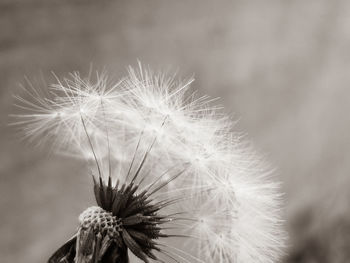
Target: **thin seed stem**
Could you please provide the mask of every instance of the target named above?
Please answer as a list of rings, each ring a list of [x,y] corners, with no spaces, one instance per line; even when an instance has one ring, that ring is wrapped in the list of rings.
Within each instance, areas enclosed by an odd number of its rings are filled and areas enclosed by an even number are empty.
[[[94,156],[94,157],[97,167],[99,175],[100,178],[102,176],[100,167],[99,163],[97,159],[96,153],[95,153],[93,145],[90,137],[87,131],[86,125],[84,120],[82,114],[80,113],[81,120],[83,125],[84,130],[86,135],[91,149]]]
[[[106,122],[106,117],[105,113],[104,106],[102,98],[101,99],[101,105],[103,114],[105,130],[106,130],[106,136],[108,148],[108,157],[109,173],[109,177],[111,177],[111,163],[110,146],[109,133],[108,128]]]

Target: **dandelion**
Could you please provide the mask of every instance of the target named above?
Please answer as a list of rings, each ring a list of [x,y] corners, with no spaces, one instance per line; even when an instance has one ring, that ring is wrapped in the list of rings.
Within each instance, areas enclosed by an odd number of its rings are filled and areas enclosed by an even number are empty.
[[[138,70],[130,68],[127,76],[120,81],[115,83],[109,80],[106,74],[97,74],[95,80],[80,77],[78,73],[71,74],[69,78],[61,80],[57,77],[57,82],[49,87],[48,96],[44,97],[32,86],[25,90],[30,99],[18,97],[17,104],[24,112],[16,116],[16,124],[24,127],[25,137],[34,142],[51,143],[59,152],[77,156],[88,161],[92,177],[96,204],[81,212],[77,232],[51,256],[48,262],[75,262],[79,263],[112,262],[128,263],[130,253],[145,262],[277,262],[283,246],[284,235],[281,227],[279,185],[271,180],[271,170],[238,133],[233,133],[233,121],[222,112],[221,107],[211,106],[214,100],[188,93],[193,79],[178,81],[161,73],[157,74],[140,66]]]

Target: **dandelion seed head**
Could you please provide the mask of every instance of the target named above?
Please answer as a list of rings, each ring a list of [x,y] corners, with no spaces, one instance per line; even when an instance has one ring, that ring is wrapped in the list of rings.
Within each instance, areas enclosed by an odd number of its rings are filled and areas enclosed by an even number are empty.
[[[136,70],[129,67],[128,75],[118,82],[109,81],[107,74],[97,74],[95,80],[82,78],[78,73],[71,74],[69,78],[61,80],[57,78],[57,82],[49,87],[49,97],[43,98],[34,90],[29,91],[30,100],[18,97],[18,106],[26,112],[17,115],[17,124],[23,126],[27,138],[33,141],[50,142],[61,152],[87,160],[94,177],[95,194],[99,207],[103,208],[102,214],[111,213],[134,227],[123,227],[121,238],[115,241],[122,247],[126,246],[138,257],[145,261],[155,257],[166,262],[252,262],[265,263],[277,261],[283,247],[284,235],[281,218],[281,196],[279,192],[279,184],[273,181],[273,171],[240,133],[233,132],[234,122],[223,111],[221,106],[211,106],[215,100],[189,92],[192,79],[177,82],[174,76],[168,77],[164,74],[140,67]],[[131,218],[112,207],[118,200],[101,201],[98,196],[106,196],[111,192],[126,199],[123,210],[140,209],[141,214]],[[140,239],[144,234],[155,247],[146,248]],[[138,203],[143,194],[148,200]],[[177,242],[175,238],[186,238],[184,242]],[[148,205],[157,207],[153,213]]]

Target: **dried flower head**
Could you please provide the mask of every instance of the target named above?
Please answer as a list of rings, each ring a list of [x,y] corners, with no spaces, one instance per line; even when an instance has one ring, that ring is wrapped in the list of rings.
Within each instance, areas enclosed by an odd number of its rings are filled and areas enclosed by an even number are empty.
[[[172,262],[275,262],[279,257],[284,238],[280,217],[280,197],[278,184],[271,181],[271,170],[248,143],[244,142],[239,134],[232,132],[233,122],[216,106],[211,106],[213,100],[188,93],[192,79],[178,83],[173,77],[145,70],[140,66],[138,70],[129,68],[129,75],[116,83],[109,81],[106,74],[96,75],[96,80],[81,78],[77,72],[49,87],[49,97],[44,98],[34,89],[26,89],[31,99],[18,98],[18,104],[25,112],[17,116],[18,124],[25,127],[26,136],[31,140],[42,142],[53,142],[56,148],[67,154],[74,154],[89,161],[93,178],[95,198],[98,206],[92,206],[81,214],[77,233],[50,258],[49,262],[129,262],[128,250],[143,261]]]

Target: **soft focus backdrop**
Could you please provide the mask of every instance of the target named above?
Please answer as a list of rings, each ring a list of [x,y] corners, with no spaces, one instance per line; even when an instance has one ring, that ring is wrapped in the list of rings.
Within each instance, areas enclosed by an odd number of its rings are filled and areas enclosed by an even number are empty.
[[[256,146],[277,168],[277,179],[282,182],[286,203],[285,216],[290,238],[283,262],[349,262],[350,258],[350,178],[348,173],[350,169],[350,3],[346,0],[275,0],[186,1],[52,0],[0,0],[0,190],[0,261],[5,263],[22,262],[43,262],[75,229],[79,213],[94,202],[91,187],[91,179],[81,162],[57,156],[21,143],[13,128],[8,127],[8,115],[14,111],[12,95],[19,91],[19,83],[24,83],[24,77],[50,79],[51,70],[60,76],[74,70],[87,73],[92,62],[94,69],[106,68],[117,77],[123,76],[127,65],[136,65],[138,59],[156,69],[171,67],[184,77],[194,74],[196,80],[193,86],[203,94],[222,97],[221,102],[239,121],[237,130],[246,132]]]

